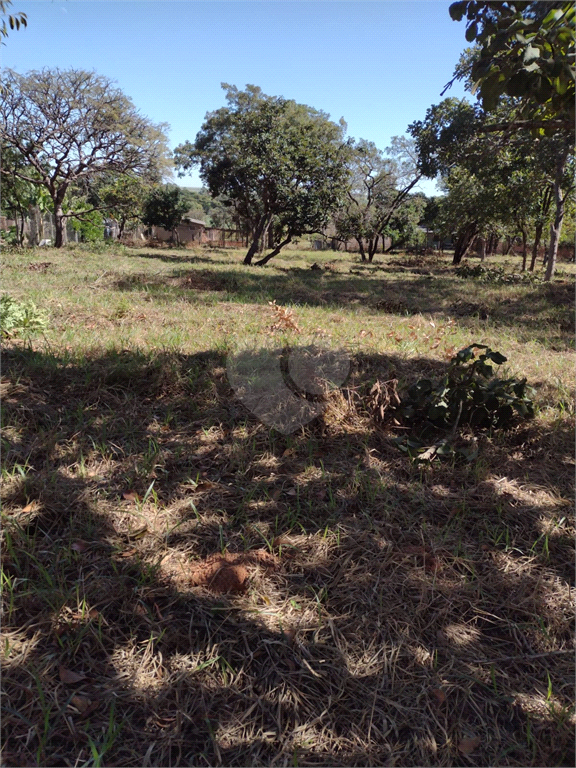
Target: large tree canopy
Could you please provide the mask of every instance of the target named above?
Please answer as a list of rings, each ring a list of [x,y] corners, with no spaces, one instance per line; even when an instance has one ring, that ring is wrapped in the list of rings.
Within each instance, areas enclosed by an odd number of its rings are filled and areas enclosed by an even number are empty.
[[[0,102],[0,137],[4,146],[13,148],[22,158],[26,166],[15,172],[19,178],[47,189],[53,202],[56,228],[56,248],[64,243],[66,218],[75,215],[73,210],[64,211],[66,194],[71,185],[111,172],[139,177],[160,177],[169,162],[164,127],[155,125],[138,113],[132,102],[108,79],[95,73],[81,70],[44,69],[21,75],[11,70],[4,72],[2,98]]]
[[[320,231],[326,226],[330,215],[344,197],[349,171],[346,163],[349,149],[344,139],[345,126],[330,121],[325,113],[283,98],[267,96],[257,87],[250,85],[243,91],[223,83],[228,106],[208,114],[194,143],[186,142],[175,150],[176,165],[184,172],[200,163],[200,175],[213,196],[223,195],[235,209],[236,215],[246,223],[250,231],[251,243],[244,261],[250,265],[262,242],[267,242],[273,250],[256,263],[264,264],[297,236]]]
[[[409,130],[418,148],[420,168],[425,175],[442,180],[448,196],[443,208],[445,221],[449,222],[456,239],[454,263],[460,262],[476,236],[504,227],[511,222],[523,237],[525,244],[529,229],[533,230],[535,249],[537,249],[550,206],[559,157],[564,163],[565,137],[561,133],[535,137],[526,129],[518,129],[504,140],[501,134],[485,131],[486,125],[494,122],[509,123],[515,113],[516,100],[503,97],[496,109],[488,113],[464,100],[447,99],[428,109],[425,119],[411,124]],[[559,181],[563,199],[573,188],[573,180],[565,171]]]
[[[466,39],[477,44],[471,55],[470,67],[457,67],[455,78],[466,79],[470,90],[477,95],[488,118],[481,129],[486,132],[505,132],[505,136],[522,129],[530,129],[533,135],[551,137],[557,145],[552,191],[555,211],[550,226],[550,241],[546,279],[551,280],[554,273],[566,202],[566,188],[564,182],[570,157],[574,147],[575,92],[575,53],[574,36],[576,11],[572,2],[531,0],[507,0],[503,2],[464,0],[450,5],[451,18],[459,21],[466,15],[467,20]],[[504,97],[512,101],[512,110],[505,121],[496,113]]]
[[[449,10],[452,18],[459,21],[467,16],[466,40],[478,43],[478,49],[471,68],[472,88],[477,91],[484,109],[489,112],[495,108],[501,96],[519,97],[514,123],[553,132],[560,129],[573,131],[575,112],[575,59],[574,38],[575,10],[573,2],[510,0],[495,2],[482,2],[475,0],[464,0],[452,4]]]

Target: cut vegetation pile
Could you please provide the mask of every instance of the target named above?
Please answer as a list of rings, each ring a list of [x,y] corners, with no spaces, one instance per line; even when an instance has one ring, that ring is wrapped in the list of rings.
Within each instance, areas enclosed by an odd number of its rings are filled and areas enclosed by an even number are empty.
[[[240,253],[118,249],[109,255],[75,249],[46,252],[46,269],[30,270],[31,252],[5,255],[5,288],[17,301],[30,300],[50,317],[44,336],[13,336],[4,342],[2,382],[3,418],[3,761],[4,765],[251,766],[572,765],[574,756],[573,517],[572,276],[564,276],[552,285],[468,282],[451,274],[447,259],[431,259],[426,275],[382,263],[366,266],[341,259],[325,269],[318,253],[293,253],[262,271],[241,266]],[[373,415],[383,402],[395,404],[415,380],[441,378],[456,350],[480,342],[507,355],[505,377],[529,379],[537,415],[506,430],[479,434],[476,460],[414,463],[393,445],[403,425]],[[352,367],[344,387],[327,394],[323,414],[288,436],[262,424],[235,398],[226,372],[227,357],[249,337],[271,348],[322,343],[348,352]],[[486,307],[487,317],[455,311],[463,300]]]

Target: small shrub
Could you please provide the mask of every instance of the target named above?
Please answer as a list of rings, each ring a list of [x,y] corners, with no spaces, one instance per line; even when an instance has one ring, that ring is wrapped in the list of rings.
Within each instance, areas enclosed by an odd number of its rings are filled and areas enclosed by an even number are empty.
[[[18,245],[18,234],[15,226],[12,226],[7,230],[0,229],[0,238],[5,244],[10,245]]]
[[[475,432],[510,428],[516,418],[530,418],[535,414],[526,380],[495,378],[493,364],[500,365],[508,360],[505,356],[481,344],[473,344],[459,352],[452,358],[446,374],[438,383],[425,378],[412,385],[396,410],[396,416],[412,429],[411,434],[394,440],[399,448],[419,460],[429,460],[437,456],[452,456],[459,454],[470,460],[475,457],[475,451],[470,451],[469,447],[455,448],[454,443],[459,427],[468,426]],[[485,351],[477,357],[475,353],[476,349]]]
[[[11,338],[17,336],[29,337],[46,329],[48,321],[46,315],[42,310],[38,309],[32,301],[19,302],[7,295],[3,295],[0,299],[0,329],[2,338]]]

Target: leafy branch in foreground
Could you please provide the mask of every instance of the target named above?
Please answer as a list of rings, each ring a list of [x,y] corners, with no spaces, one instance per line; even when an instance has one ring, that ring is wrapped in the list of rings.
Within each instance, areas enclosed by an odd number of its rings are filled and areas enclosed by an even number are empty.
[[[477,457],[477,449],[474,444],[458,448],[455,443],[459,427],[468,426],[474,431],[505,429],[511,427],[516,417],[531,418],[535,414],[526,380],[496,378],[493,364],[499,366],[507,360],[505,356],[481,344],[473,344],[459,351],[452,359],[446,373],[438,383],[424,378],[412,385],[396,410],[396,416],[411,429],[410,434],[394,439],[397,447],[418,461],[428,461],[438,456],[454,457],[460,455],[470,461]],[[476,358],[476,349],[485,351]]]

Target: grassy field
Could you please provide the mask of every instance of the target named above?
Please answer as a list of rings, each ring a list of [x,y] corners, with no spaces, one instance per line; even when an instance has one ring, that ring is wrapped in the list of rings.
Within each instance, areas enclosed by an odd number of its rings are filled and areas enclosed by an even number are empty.
[[[455,277],[449,256],[377,255],[378,264],[364,265],[354,255],[292,251],[263,268],[243,267],[241,251],[73,246],[3,254],[4,288],[14,299],[31,299],[50,315],[47,331],[34,339],[8,338],[2,346],[3,766],[541,766],[574,765],[573,543],[574,413],[574,265],[561,264],[555,283],[489,283]],[[476,341],[506,354],[505,374],[528,379],[535,392],[536,417],[505,432],[477,435],[479,454],[474,462],[416,465],[392,444],[397,427],[380,428],[371,414],[369,392],[375,381],[397,380],[400,393],[421,375],[440,376],[454,352]],[[273,351],[311,344],[342,350],[351,363],[346,383],[326,396],[321,415],[288,435],[261,422],[233,395],[226,364],[246,347]],[[512,272],[518,264],[502,258],[488,263]]]

